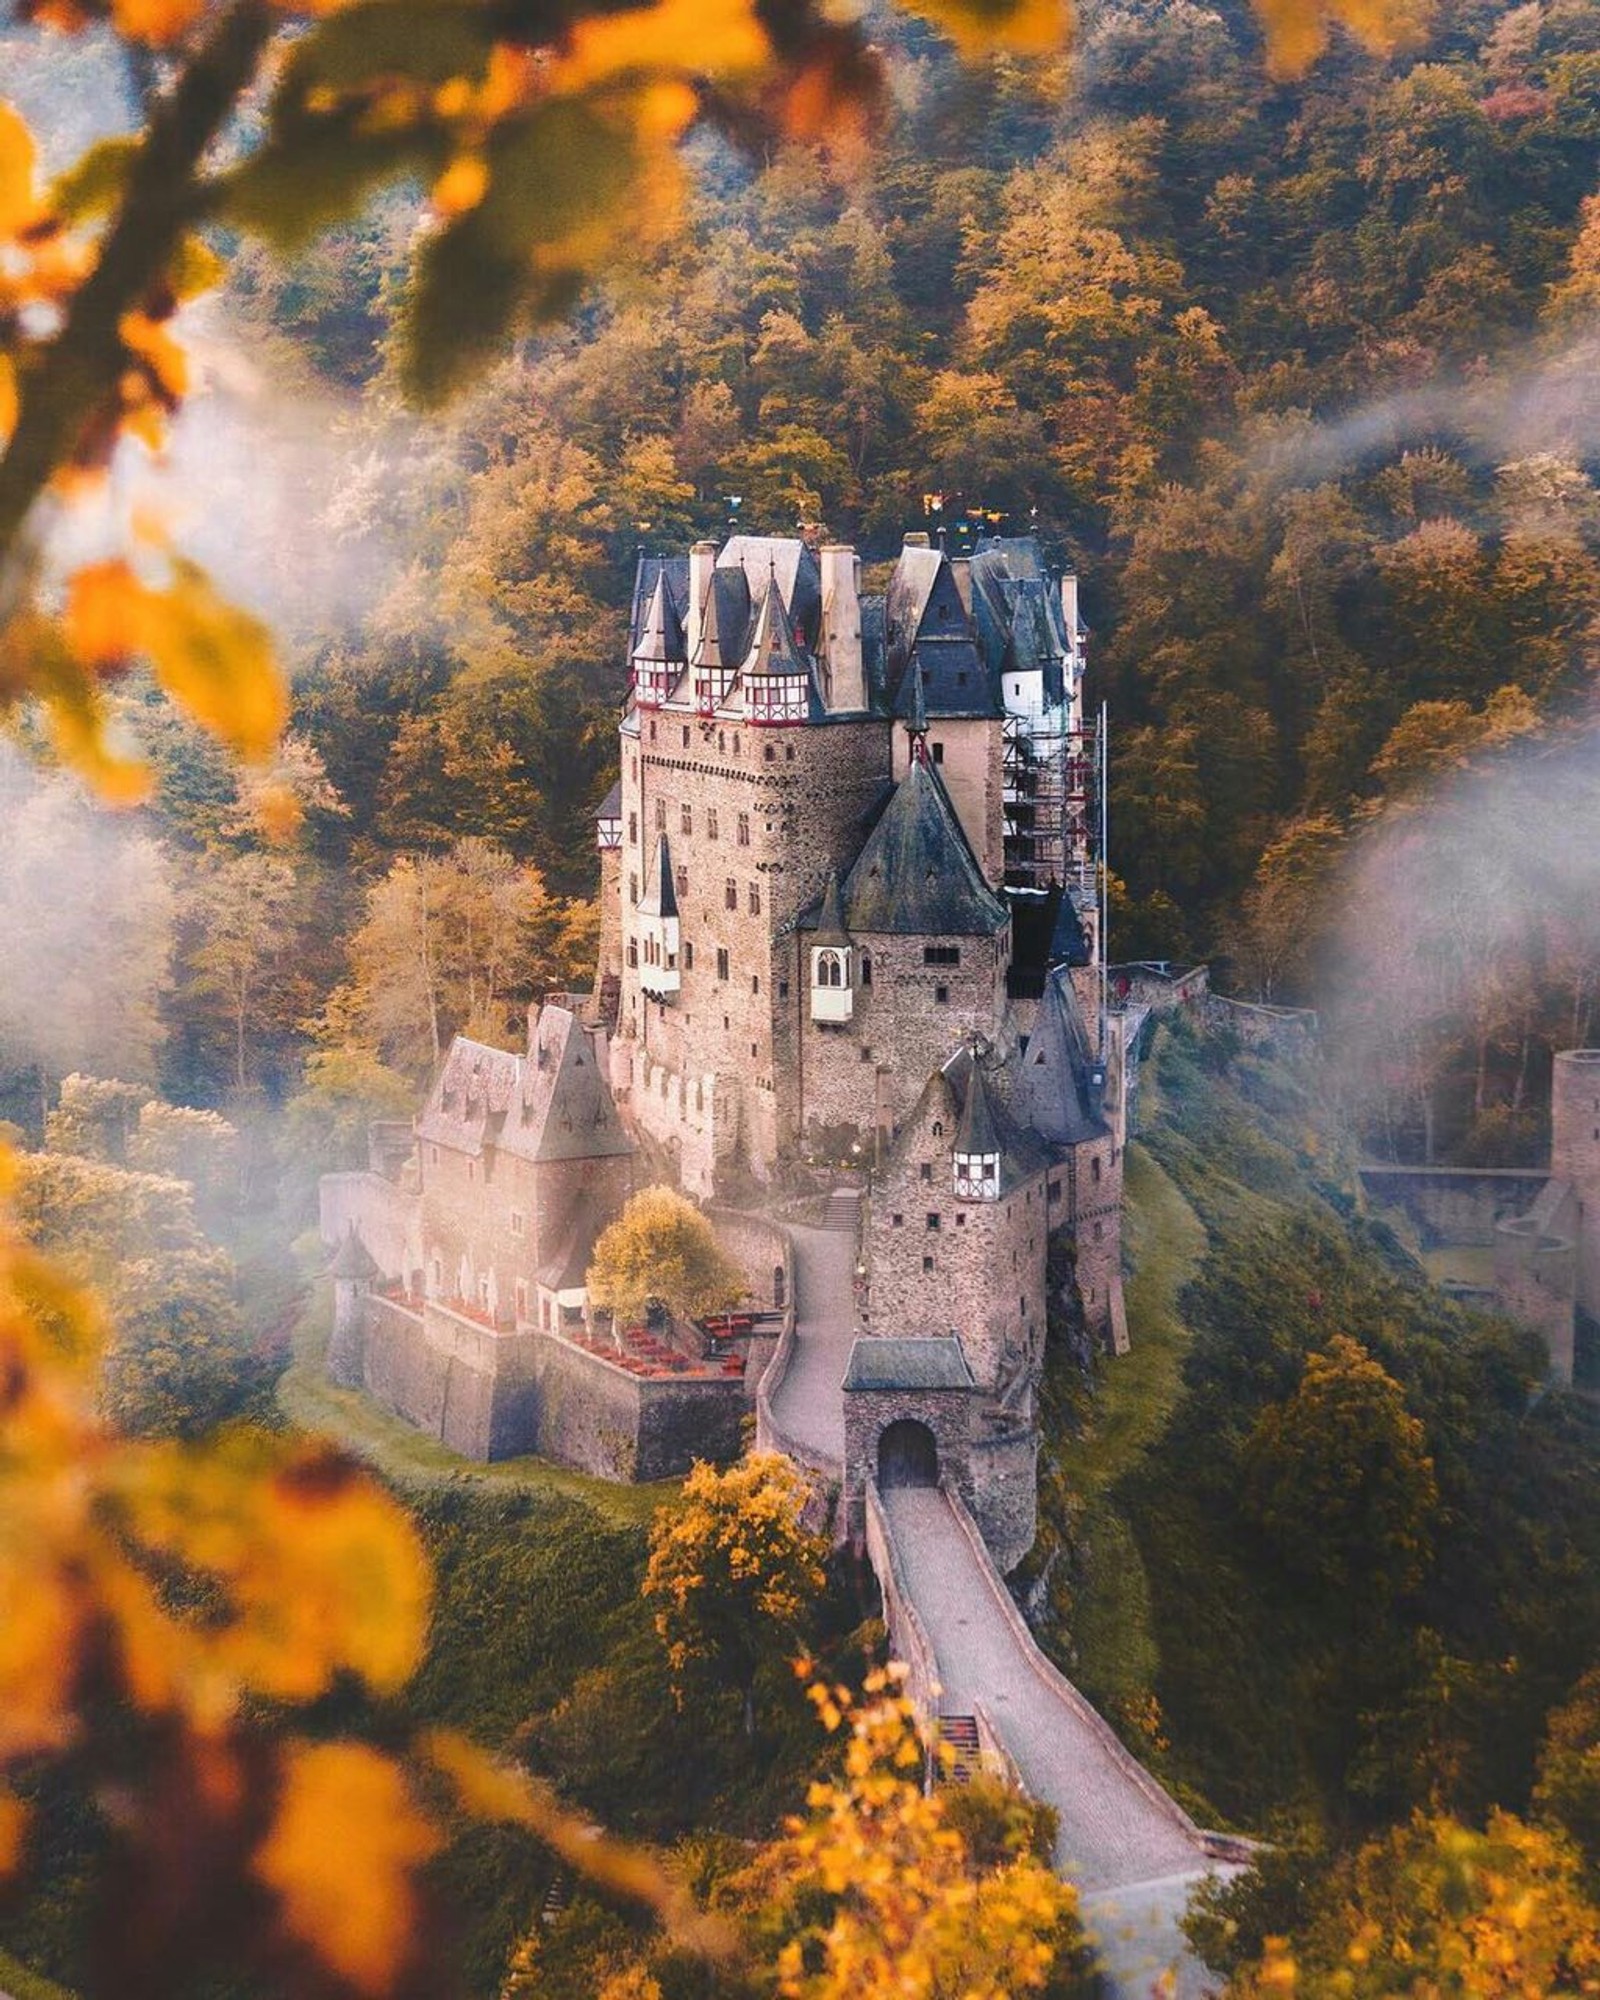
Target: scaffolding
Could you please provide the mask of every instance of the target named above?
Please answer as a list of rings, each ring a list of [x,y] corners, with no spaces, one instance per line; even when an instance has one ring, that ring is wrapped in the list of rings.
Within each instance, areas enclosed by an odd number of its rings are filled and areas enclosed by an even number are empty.
[[[1003,811],[1005,880],[1008,886],[1043,891],[1058,883],[1080,900],[1096,898],[1097,775],[1102,759],[1101,726],[1069,727],[1062,721],[1013,714],[1005,719],[1003,739]]]

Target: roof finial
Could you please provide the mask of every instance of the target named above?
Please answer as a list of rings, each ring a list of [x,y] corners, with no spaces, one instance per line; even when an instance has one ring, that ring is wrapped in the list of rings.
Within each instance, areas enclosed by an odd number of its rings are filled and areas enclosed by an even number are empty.
[[[923,670],[914,659],[909,670],[912,682],[910,703],[905,725],[910,741],[910,752],[913,762],[926,762],[926,736],[928,725],[926,709]]]

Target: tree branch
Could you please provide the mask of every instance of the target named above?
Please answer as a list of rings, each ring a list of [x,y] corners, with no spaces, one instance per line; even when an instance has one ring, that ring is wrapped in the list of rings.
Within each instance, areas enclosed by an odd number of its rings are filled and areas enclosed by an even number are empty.
[[[273,29],[273,17],[265,0],[233,0],[188,64],[170,98],[156,109],[130,170],[126,193],[92,272],[72,300],[65,323],[34,372],[24,377],[21,410],[11,443],[0,463],[0,562],[8,572],[29,514],[56,472],[70,460],[111,391],[124,361],[118,328],[125,314],[145,301],[166,270],[184,230],[204,208],[197,168],[251,81]]]

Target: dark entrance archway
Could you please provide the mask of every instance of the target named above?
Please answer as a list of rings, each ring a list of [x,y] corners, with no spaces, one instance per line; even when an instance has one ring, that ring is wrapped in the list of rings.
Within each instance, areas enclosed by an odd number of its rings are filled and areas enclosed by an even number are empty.
[[[937,1486],[939,1478],[938,1450],[934,1434],[926,1424],[913,1419],[900,1419],[889,1424],[880,1434],[878,1441],[878,1482],[880,1489]]]

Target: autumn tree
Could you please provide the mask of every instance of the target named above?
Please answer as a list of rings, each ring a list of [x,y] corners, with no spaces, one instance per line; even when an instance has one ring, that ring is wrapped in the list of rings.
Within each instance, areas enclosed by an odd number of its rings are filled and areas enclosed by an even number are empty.
[[[725,1471],[697,1462],[685,1483],[683,1502],[659,1509],[652,1527],[644,1594],[657,1601],[656,1621],[680,1703],[696,1683],[732,1688],[741,1698],[746,1735],[755,1733],[755,1683],[763,1667],[804,1652],[804,1626],[824,1584],[825,1541],[804,1528],[801,1515],[809,1492],[803,1477],[787,1458],[769,1453],[749,1455]]]
[[[695,1320],[733,1305],[748,1289],[745,1275],[722,1248],[710,1223],[689,1200],[664,1185],[638,1191],[597,1240],[586,1283],[591,1302],[624,1320],[638,1320],[651,1305],[660,1305],[675,1317]]]
[[[366,919],[350,942],[351,982],[332,997],[326,1018],[331,1048],[355,1042],[392,1070],[418,1079],[435,1066],[456,1031],[497,1043],[521,1037],[521,1014],[534,993],[590,984],[594,974],[593,906],[549,895],[539,873],[484,840],[459,839],[445,853],[402,856],[368,893]]]
[[[807,1812],[750,1870],[771,1900],[761,1922],[778,1935],[777,1990],[787,2000],[853,2000],[853,1996],[905,1995],[927,2000],[958,1993],[970,2000],[1010,2000],[1016,1995],[1086,1996],[1099,1988],[1077,1916],[1077,1894],[1029,1844],[1021,1813],[1013,1813],[986,1855],[962,1829],[948,1791],[926,1790],[922,1778],[928,1752],[909,1706],[882,1672],[869,1676],[859,1705],[842,1689],[816,1688],[814,1698],[828,1726],[846,1731],[842,1771],[812,1786]]]
[[[1540,1817],[1560,1830],[1584,1858],[1592,1893],[1600,1890],[1600,1667],[1585,1673],[1562,1702],[1551,1712],[1540,1757],[1534,1803]]]
[[[1350,1337],[1338,1334],[1322,1351],[1308,1355],[1300,1383],[1287,1402],[1267,1405],[1244,1449],[1247,1507],[1288,1566],[1336,1593],[1365,1593],[1381,1603],[1415,1586],[1429,1560],[1438,1495],[1422,1423],[1407,1411],[1404,1391],[1376,1358]]]
[[[1389,2000],[1396,1995],[1459,1994],[1477,2000],[1516,2000],[1516,1996],[1584,1993],[1600,1979],[1600,1907],[1586,1894],[1576,1853],[1557,1836],[1498,1811],[1481,1832],[1444,1816],[1417,1815],[1411,1822],[1367,1844],[1325,1882],[1312,1921],[1288,1938],[1272,1939],[1261,1959],[1230,1982],[1227,1992],[1237,2000],[1299,1995],[1308,2000]]]

